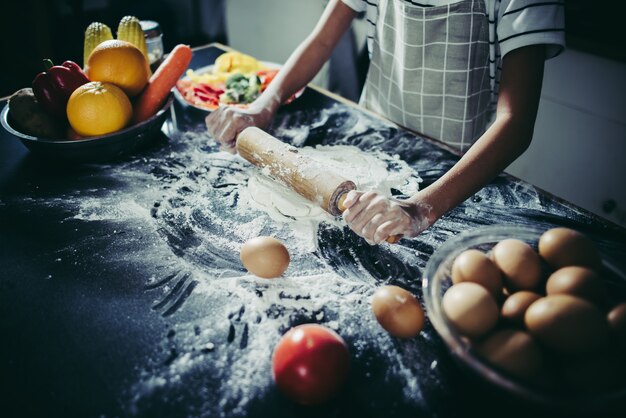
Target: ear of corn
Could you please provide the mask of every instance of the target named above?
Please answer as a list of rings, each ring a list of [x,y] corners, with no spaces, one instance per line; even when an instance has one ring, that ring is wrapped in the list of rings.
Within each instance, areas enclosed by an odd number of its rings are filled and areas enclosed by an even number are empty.
[[[88,60],[89,56],[95,47],[104,41],[113,39],[112,31],[107,25],[99,22],[92,22],[85,31],[84,42],[84,66],[86,65]]]
[[[119,23],[117,33],[117,39],[129,42],[141,50],[149,63],[149,61],[144,33],[138,18],[133,16],[124,16]]]

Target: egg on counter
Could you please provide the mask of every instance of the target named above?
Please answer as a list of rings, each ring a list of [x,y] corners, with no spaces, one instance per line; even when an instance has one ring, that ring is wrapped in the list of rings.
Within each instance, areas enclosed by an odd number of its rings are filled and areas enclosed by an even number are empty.
[[[609,327],[605,316],[595,305],[581,298],[565,294],[557,294],[544,297],[536,301],[527,308],[525,315],[525,324],[530,333],[546,346],[558,353],[573,355],[584,355],[604,348],[608,345],[609,335]]]
[[[524,290],[531,290],[537,287],[540,282],[542,273],[541,260],[538,254],[530,245],[523,241],[511,238],[500,241],[492,248],[491,258],[502,272],[504,276],[505,285],[509,291]]]
[[[540,237],[538,245],[539,255],[546,260],[549,265],[555,269],[567,266],[574,265],[584,266],[592,268],[597,268],[601,266],[601,259],[596,247],[592,240],[585,235],[575,230],[563,227],[557,227],[545,231]]]
[[[404,338],[410,338],[419,334],[423,328],[424,324],[424,313],[417,299],[408,291],[398,286],[390,285],[380,287],[376,290],[372,298],[371,304],[372,310],[377,320],[383,328],[393,336]]]
[[[502,292],[502,275],[499,269],[489,257],[482,251],[475,249],[470,249],[463,252],[456,257],[453,263],[451,273],[452,282],[455,284],[466,281],[474,282],[480,284],[490,291],[494,298],[499,298]]]
[[[543,357],[542,350],[531,335],[524,331],[513,329],[504,329],[493,333],[477,346],[477,352],[492,364],[510,373],[515,376],[523,378],[531,378],[538,374],[542,367],[543,361]]]
[[[501,309],[501,317],[513,325],[524,326],[524,316],[529,306],[542,297],[540,294],[529,291],[519,291],[510,295],[504,302]]]
[[[546,291],[548,295],[559,294],[568,294],[580,297],[589,301],[595,304],[599,307],[604,307],[607,300],[607,293],[605,285],[601,278],[592,270],[588,268],[579,266],[567,266],[559,269],[552,273],[548,279],[546,286]]]
[[[245,268],[251,273],[259,277],[266,278],[275,278],[281,276],[289,266],[290,260],[289,252],[285,246],[280,240],[267,236],[260,236],[247,240],[240,249],[240,258]]]
[[[472,338],[481,337],[491,330],[496,325],[499,315],[499,308],[494,298],[486,288],[478,284],[471,282],[462,282],[449,287],[442,298],[442,307],[446,316],[453,326],[463,335]]]

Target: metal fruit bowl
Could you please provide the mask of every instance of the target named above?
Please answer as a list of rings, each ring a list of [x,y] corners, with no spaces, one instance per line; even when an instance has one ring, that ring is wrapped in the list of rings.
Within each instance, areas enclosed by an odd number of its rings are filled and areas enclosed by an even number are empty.
[[[157,137],[166,118],[169,110],[174,100],[174,95],[170,93],[164,105],[157,113],[147,120],[107,135],[74,140],[63,138],[56,139],[40,138],[23,133],[16,129],[9,112],[9,104],[5,105],[0,115],[0,123],[7,132],[21,141],[31,152],[47,158],[65,160],[77,162],[87,162],[108,161],[135,152],[151,142]]]

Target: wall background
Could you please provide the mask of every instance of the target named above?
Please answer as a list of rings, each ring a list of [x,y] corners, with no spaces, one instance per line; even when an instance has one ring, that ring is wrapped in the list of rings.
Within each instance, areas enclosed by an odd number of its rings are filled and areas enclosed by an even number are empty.
[[[194,46],[213,41],[226,42],[223,12],[223,7],[226,0],[3,0],[0,12],[0,48],[2,52],[0,70],[0,98],[9,95],[20,88],[29,86],[36,74],[42,70],[42,60],[49,57],[57,64],[69,59],[82,65],[83,57],[83,41],[84,31],[91,22],[98,21],[107,24],[115,34],[120,19],[126,15],[133,15],[143,20],[155,20],[161,24],[164,34],[164,48],[169,51],[178,43],[186,43]]]
[[[559,56],[546,62],[540,106],[533,141],[529,149],[508,168],[509,172],[541,188],[619,224],[626,225],[626,63],[569,48]]]

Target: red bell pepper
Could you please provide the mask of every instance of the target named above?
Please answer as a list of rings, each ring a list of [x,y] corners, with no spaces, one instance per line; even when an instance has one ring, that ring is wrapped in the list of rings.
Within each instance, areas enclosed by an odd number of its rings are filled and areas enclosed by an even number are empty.
[[[34,95],[44,108],[50,113],[59,117],[66,118],[66,107],[70,96],[77,88],[90,81],[79,65],[72,61],[66,61],[61,65],[54,66],[51,60],[45,59],[44,64],[46,71],[39,73],[34,79],[32,83],[32,87]]]
[[[265,70],[260,70],[256,72],[257,76],[259,76],[262,82],[261,91],[264,91],[267,87],[271,81],[273,81],[279,70],[277,69],[267,69]]]

